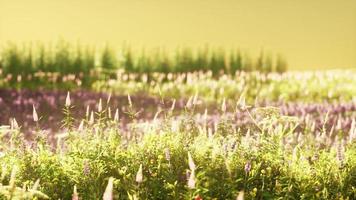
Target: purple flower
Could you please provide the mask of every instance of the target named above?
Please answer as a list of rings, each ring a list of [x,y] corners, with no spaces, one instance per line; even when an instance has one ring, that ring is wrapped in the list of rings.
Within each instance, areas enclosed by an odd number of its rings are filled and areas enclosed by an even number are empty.
[[[249,173],[251,169],[251,164],[249,160],[245,165],[244,169],[246,174],[248,174]]]
[[[84,163],[83,171],[84,175],[88,176],[90,172],[90,168],[88,160],[85,160]]]
[[[169,148],[166,148],[165,151],[165,157],[167,161],[170,161],[171,157]]]

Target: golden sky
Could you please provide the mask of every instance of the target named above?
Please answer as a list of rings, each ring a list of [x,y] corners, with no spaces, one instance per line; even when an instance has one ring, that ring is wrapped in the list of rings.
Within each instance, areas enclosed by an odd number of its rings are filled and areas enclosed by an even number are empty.
[[[296,69],[339,68],[349,67],[356,68],[356,0],[175,0],[78,0],[0,0],[0,44],[7,41],[20,42],[36,41],[51,42],[56,41],[60,38],[69,41],[100,45],[107,42],[113,46],[120,46],[125,43],[138,48],[144,47],[148,48],[159,47],[174,48],[179,46],[200,47],[206,44],[216,47],[233,48],[238,47],[253,55],[262,50],[283,54],[287,59],[291,68]]]

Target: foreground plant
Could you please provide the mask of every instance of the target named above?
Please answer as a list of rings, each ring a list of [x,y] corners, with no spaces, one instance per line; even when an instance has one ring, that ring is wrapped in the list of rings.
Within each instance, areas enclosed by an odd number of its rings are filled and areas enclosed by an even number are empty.
[[[47,195],[43,193],[38,190],[40,180],[39,179],[33,184],[32,188],[27,187],[25,182],[22,188],[21,187],[17,187],[15,183],[16,179],[17,168],[13,167],[10,177],[9,183],[8,185],[4,185],[0,184],[0,195],[6,198],[6,199],[21,200],[32,199],[36,198],[43,199],[50,199]],[[2,180],[4,177],[4,175],[2,175]],[[6,173],[3,170],[2,173]]]
[[[217,128],[210,128],[205,120],[202,124],[194,115],[194,107],[199,99],[197,95],[187,102],[185,114],[182,118],[171,118],[171,109],[161,111],[165,119],[156,118],[156,123],[146,123],[136,120],[134,106],[129,95],[128,97],[129,105],[126,114],[132,117],[133,128],[127,131],[117,123],[119,114],[112,120],[99,100],[97,117],[88,110],[87,117],[78,129],[63,130],[68,137],[63,137],[57,144],[58,151],[49,139],[38,141],[28,141],[18,135],[22,133],[12,134],[16,126],[0,128],[1,137],[0,151],[4,153],[0,157],[2,181],[7,186],[2,186],[2,194],[4,198],[13,198],[14,193],[27,193],[35,190],[37,186],[27,190],[14,187],[15,175],[10,175],[6,172],[11,170],[9,166],[14,166],[18,168],[16,183],[31,183],[30,180],[41,179],[41,191],[53,199],[139,199],[242,199],[354,199],[356,192],[355,183],[356,167],[356,146],[353,127],[352,134],[339,130],[337,139],[325,129],[319,136],[307,129],[302,132],[296,131],[297,119],[282,115],[278,109],[272,107],[250,108],[242,97],[236,109],[246,112],[251,119],[251,123],[245,124],[238,123],[227,114],[229,107],[224,100],[221,106],[221,120],[217,122]],[[17,146],[6,145],[9,141],[19,141]],[[42,199],[47,196],[35,196]]]

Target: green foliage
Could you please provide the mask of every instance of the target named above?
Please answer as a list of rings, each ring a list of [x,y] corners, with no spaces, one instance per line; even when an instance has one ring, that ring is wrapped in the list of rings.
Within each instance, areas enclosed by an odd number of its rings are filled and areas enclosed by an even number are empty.
[[[234,121],[224,114],[227,108],[224,101],[221,110],[222,119],[215,132],[210,132],[192,117],[197,100],[193,97],[188,101],[183,119],[176,119],[169,116],[172,110],[162,110],[162,115],[166,117],[163,121],[144,125],[135,120],[135,111],[129,96],[129,107],[126,114],[132,116],[132,122],[135,127],[126,131],[118,126],[118,121],[105,116],[108,109],[99,104],[95,122],[86,123],[77,130],[73,129],[57,135],[57,146],[38,144],[28,146],[23,138],[17,135],[21,133],[16,125],[1,128],[1,153],[0,161],[2,166],[0,192],[6,199],[19,199],[10,195],[38,195],[39,200],[47,196],[53,199],[71,199],[73,186],[80,199],[97,199],[113,195],[115,199],[190,199],[198,197],[205,199],[234,199],[242,190],[246,199],[355,199],[356,148],[355,140],[349,140],[347,135],[339,139],[344,142],[340,148],[333,145],[320,147],[320,139],[307,129],[302,133],[295,132],[294,126],[298,122],[293,118],[281,115],[277,109],[272,107],[257,108],[252,110],[241,101],[238,107],[248,113],[258,128],[248,127],[233,129]],[[16,179],[7,172],[17,168]],[[30,182],[37,179],[41,179],[41,184]],[[17,188],[14,184],[22,184],[24,189]],[[37,185],[28,190],[26,185]],[[304,134],[304,138],[298,138],[298,134]],[[15,145],[6,145],[10,140]],[[66,102],[67,107],[71,104]]]
[[[182,74],[164,74],[158,73],[149,75],[119,74],[117,78],[109,81],[98,81],[93,84],[93,89],[99,91],[111,91],[118,94],[124,94],[126,93],[153,96],[158,96],[160,93],[163,97],[188,98],[198,93],[200,97],[209,102],[213,102],[220,101],[224,98],[236,101],[240,98],[241,94],[245,94],[247,102],[251,104],[257,101],[276,101],[291,102],[295,101],[310,102],[334,102],[351,101],[355,98],[356,90],[356,78],[355,80],[356,73],[353,69],[348,71],[303,72],[289,72],[281,74],[276,73],[244,72],[240,72],[233,76],[223,75],[218,78],[214,79],[211,72],[201,72]],[[143,77],[149,77],[150,84],[146,84],[148,81],[139,81],[145,79]]]
[[[193,49],[187,48],[178,49],[172,54],[160,49],[152,50],[148,53],[143,50],[141,54],[126,47],[121,49],[119,54],[107,45],[103,48],[97,49],[79,44],[73,45],[62,40],[53,45],[35,44],[29,43],[22,46],[10,43],[2,47],[0,52],[0,76],[5,77],[7,81],[7,86],[14,87],[33,87],[50,84],[54,87],[59,87],[64,85],[68,88],[76,86],[88,87],[97,80],[106,80],[109,78],[114,78],[118,69],[122,69],[126,72],[140,74],[145,73],[149,74],[154,73],[182,73],[202,71],[211,71],[216,78],[223,73],[233,75],[238,71],[250,71],[257,70],[263,72],[283,72],[287,70],[287,66],[286,61],[279,56],[275,63],[271,56],[259,58],[255,61],[239,51],[231,51],[227,53],[221,49],[216,49],[207,47],[193,51]]]

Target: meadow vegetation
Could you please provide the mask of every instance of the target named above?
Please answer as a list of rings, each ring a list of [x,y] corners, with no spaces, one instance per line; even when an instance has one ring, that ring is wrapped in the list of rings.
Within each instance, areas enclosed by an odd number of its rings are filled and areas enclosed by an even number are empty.
[[[346,200],[356,199],[356,72],[352,70],[317,72],[285,72],[286,63],[282,58],[274,59],[262,54],[253,62],[238,51],[226,54],[222,51],[206,49],[194,52],[189,49],[178,50],[173,58],[161,52],[151,54],[134,55],[129,48],[123,50],[119,58],[108,47],[99,52],[91,48],[74,48],[66,43],[61,43],[54,47],[8,46],[2,50],[0,65],[0,124],[0,199],[105,199],[196,199],[331,199]],[[49,129],[54,124],[60,124],[59,128]]]
[[[250,117],[252,123],[235,124],[234,118],[226,116],[227,106],[224,101],[219,109],[221,117],[215,126],[211,127],[206,114],[202,122],[193,117],[197,98],[190,98],[178,119],[171,116],[175,108],[174,104],[168,109],[163,109],[156,113],[165,116],[147,123],[137,122],[134,104],[128,95],[127,113],[121,113],[129,116],[131,120],[125,130],[119,125],[120,115],[118,111],[112,113],[109,104],[105,105],[101,98],[95,111],[90,109],[77,128],[73,126],[74,120],[71,116],[72,105],[68,96],[64,107],[63,132],[57,133],[54,140],[49,141],[45,132],[38,127],[33,131],[32,140],[25,140],[16,119],[12,119],[9,127],[3,126],[1,130],[2,140],[1,146],[2,180],[1,193],[7,197],[25,198],[29,195],[39,195],[43,198],[47,195],[54,199],[68,199],[77,194],[84,199],[99,199],[102,195],[113,196],[118,199],[180,199],[203,198],[234,199],[242,190],[246,199],[254,198],[259,199],[273,198],[292,199],[353,199],[355,195],[355,152],[356,126],[354,117],[348,130],[342,129],[327,131],[328,115],[324,118],[324,126],[319,129],[308,127],[300,131],[295,131],[299,123],[298,118],[281,115],[277,108],[271,107],[250,108],[242,98],[233,109],[236,115],[247,113]],[[33,108],[33,120],[37,123],[40,118],[35,108]],[[34,183],[40,179],[40,185]]]
[[[224,74],[234,74],[238,71],[284,72],[287,68],[286,60],[281,55],[273,56],[269,53],[261,51],[260,55],[256,58],[252,58],[246,53],[239,50],[231,50],[226,52],[220,49],[205,47],[195,51],[190,48],[179,48],[174,52],[169,53],[162,49],[156,49],[149,51],[132,51],[130,47],[125,46],[119,50],[114,50],[108,46],[101,48],[89,47],[91,46],[73,45],[63,40],[52,45],[46,45],[41,43],[20,45],[11,43],[2,46],[0,53],[0,67],[1,71],[0,75],[5,78],[10,86],[16,86],[20,79],[23,87],[30,87],[34,88],[46,84],[56,85],[60,82],[64,82],[74,80],[81,80],[78,84],[82,87],[90,87],[91,83],[96,80],[105,80],[116,75],[116,70],[121,69],[128,73],[132,73],[139,74],[144,73],[148,75],[155,72],[164,73],[182,73],[200,71],[211,71],[214,77]]]

